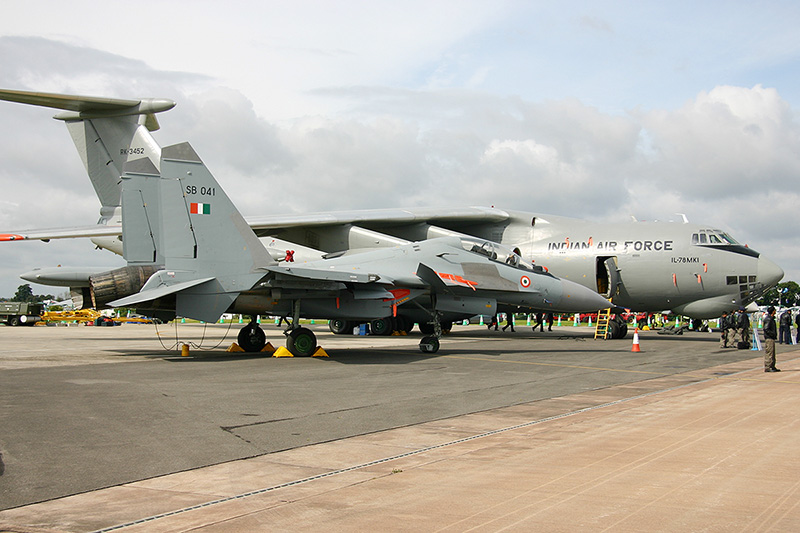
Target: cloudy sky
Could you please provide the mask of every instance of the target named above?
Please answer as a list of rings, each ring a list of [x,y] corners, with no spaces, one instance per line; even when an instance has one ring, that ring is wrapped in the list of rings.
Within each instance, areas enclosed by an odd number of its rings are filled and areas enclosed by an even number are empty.
[[[598,220],[675,220],[683,212],[691,221],[720,227],[782,265],[789,279],[800,280],[800,235],[796,224],[800,175],[800,3],[793,1],[742,2],[478,1],[229,1],[113,2],[5,0],[0,25],[0,88],[127,98],[162,97],[178,101],[177,108],[158,116],[163,128],[154,135],[162,145],[190,140],[245,215],[298,213],[380,207],[486,205]],[[100,206],[63,124],[50,118],[54,111],[0,101],[0,231],[94,223]],[[37,266],[74,265],[122,266],[122,259],[94,248],[88,241],[6,243],[0,247],[0,296],[11,296],[22,282],[16,275]],[[53,290],[34,285],[36,293]]]

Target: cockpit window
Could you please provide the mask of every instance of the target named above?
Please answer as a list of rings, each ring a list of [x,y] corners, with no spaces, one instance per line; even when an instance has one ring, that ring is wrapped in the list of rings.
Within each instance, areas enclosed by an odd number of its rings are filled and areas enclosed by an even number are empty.
[[[737,241],[727,233],[720,230],[704,229],[696,233],[692,234],[692,244],[731,245],[740,245]]]

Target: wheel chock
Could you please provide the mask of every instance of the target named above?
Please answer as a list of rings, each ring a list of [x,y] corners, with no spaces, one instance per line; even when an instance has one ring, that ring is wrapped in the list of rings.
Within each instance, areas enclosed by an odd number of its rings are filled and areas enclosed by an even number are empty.
[[[242,348],[236,343],[232,343],[226,350],[226,352],[244,352],[246,351]]]
[[[329,357],[329,356],[322,347],[317,347],[316,351],[312,354],[312,357]]]
[[[263,352],[274,353],[276,350],[273,345],[269,342],[268,341],[262,350],[260,351]]]
[[[272,356],[275,357],[294,357],[294,355],[286,348],[282,346],[273,352]]]

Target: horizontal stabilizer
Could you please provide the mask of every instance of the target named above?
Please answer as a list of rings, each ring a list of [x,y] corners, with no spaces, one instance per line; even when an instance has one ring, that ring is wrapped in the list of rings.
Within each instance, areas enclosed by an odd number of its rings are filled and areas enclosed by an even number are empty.
[[[210,281],[214,279],[212,276],[208,278],[203,278],[162,286],[152,289],[145,288],[141,291],[133,295],[110,302],[109,305],[113,307],[127,307],[142,303],[148,302],[174,294]]]
[[[8,90],[0,90],[0,100],[65,110],[69,112],[55,116],[59,119],[68,120],[135,115],[146,115],[166,111],[173,108],[177,103],[168,99],[119,99],[61,94]]]

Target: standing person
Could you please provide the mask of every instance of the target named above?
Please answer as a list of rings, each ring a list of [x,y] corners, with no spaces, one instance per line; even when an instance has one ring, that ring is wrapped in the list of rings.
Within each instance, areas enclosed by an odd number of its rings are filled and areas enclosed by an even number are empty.
[[[738,313],[735,311],[731,311],[728,317],[728,337],[729,343],[731,347],[736,348],[739,340],[741,340],[740,338],[738,326]]]
[[[796,343],[800,344],[800,313],[799,311],[795,318],[795,323],[797,330],[795,339]]]
[[[514,317],[513,313],[507,313],[506,316],[506,325],[502,327],[502,331],[505,331],[510,325],[511,331],[511,332],[515,332],[514,325]]]
[[[719,320],[719,324],[721,333],[720,342],[720,348],[728,348],[728,334],[730,330],[730,326],[727,312],[723,311],[721,318]]]
[[[538,326],[543,333],[544,329],[544,313],[540,312],[536,314],[536,318],[537,322],[533,325],[532,330],[535,331]]]
[[[751,340],[750,335],[750,322],[748,314],[742,309],[739,309],[738,324],[739,333],[741,337],[742,347],[745,348],[749,345]]]
[[[787,309],[782,312],[779,318],[779,328],[778,343],[781,344],[785,343],[787,344],[791,344],[791,312]]]
[[[498,315],[494,314],[491,319],[490,323],[486,326],[490,331],[494,325],[495,332],[498,328]]]
[[[553,321],[554,323],[554,317],[553,313],[547,313],[546,318],[548,326],[548,331],[552,332]]]
[[[777,335],[777,330],[775,322],[775,308],[771,305],[767,311],[767,315],[764,319],[763,324],[763,330],[765,338],[765,345],[764,368],[764,372],[779,372],[780,370],[776,368],[775,343]]]

